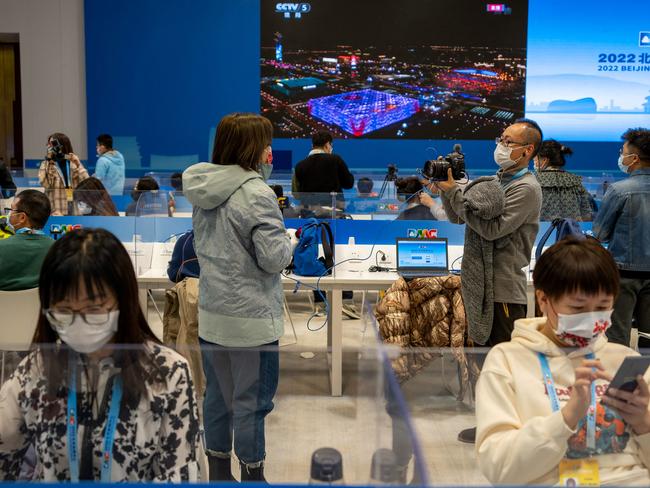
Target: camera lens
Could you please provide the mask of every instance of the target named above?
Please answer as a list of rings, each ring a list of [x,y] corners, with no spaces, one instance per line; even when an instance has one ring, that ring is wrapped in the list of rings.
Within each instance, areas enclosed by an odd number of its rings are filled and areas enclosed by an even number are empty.
[[[447,172],[450,166],[449,162],[445,160],[429,160],[425,162],[423,173],[427,178],[434,180],[447,180]]]

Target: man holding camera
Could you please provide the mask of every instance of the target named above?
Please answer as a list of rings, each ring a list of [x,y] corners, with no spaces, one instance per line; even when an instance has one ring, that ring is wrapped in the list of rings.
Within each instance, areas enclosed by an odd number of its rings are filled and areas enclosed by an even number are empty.
[[[505,204],[502,214],[492,219],[482,219],[468,210],[462,189],[453,178],[452,169],[448,169],[448,180],[436,182],[449,220],[456,223],[463,223],[487,241],[499,241],[499,245],[494,245],[493,258],[493,281],[494,301],[492,322],[489,337],[482,345],[490,347],[509,340],[514,326],[514,321],[527,316],[527,277],[523,269],[530,264],[532,248],[538,232],[542,198],[541,188],[535,177],[528,169],[529,163],[536,154],[542,141],[542,131],[535,122],[525,119],[520,119],[504,130],[501,136],[497,138],[494,159],[499,169],[496,176],[504,192]],[[465,442],[474,442],[475,428],[462,431],[458,440]],[[480,266],[484,263],[463,262],[463,269]],[[463,295],[466,306],[473,297]]]
[[[38,174],[39,181],[50,201],[51,205],[52,215],[58,216],[74,214],[73,197],[73,191],[79,183],[89,177],[88,172],[81,162],[78,156],[74,153],[70,139],[64,133],[54,133],[48,137],[46,158],[41,163]]]

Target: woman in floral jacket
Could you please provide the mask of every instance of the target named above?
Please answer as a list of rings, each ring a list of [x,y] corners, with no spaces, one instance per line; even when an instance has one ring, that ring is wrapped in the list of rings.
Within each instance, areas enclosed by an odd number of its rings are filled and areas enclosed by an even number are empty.
[[[72,202],[72,192],[80,182],[89,177],[88,172],[74,152],[69,138],[64,133],[54,133],[48,137],[46,160],[42,161],[38,174],[40,183],[45,189],[46,194],[50,200],[52,208],[52,215],[68,215],[68,202]],[[71,189],[68,196],[66,188]],[[66,159],[56,158],[62,155]]]
[[[87,480],[109,482],[158,481],[173,482],[198,480],[197,452],[199,445],[199,421],[190,369],[184,357],[159,343],[143,316],[138,301],[136,278],[127,252],[117,238],[105,230],[81,229],[65,235],[53,245],[43,264],[39,286],[41,310],[34,339],[34,348],[0,390],[0,480],[18,480],[29,452],[35,453],[36,465],[32,479],[50,482]]]

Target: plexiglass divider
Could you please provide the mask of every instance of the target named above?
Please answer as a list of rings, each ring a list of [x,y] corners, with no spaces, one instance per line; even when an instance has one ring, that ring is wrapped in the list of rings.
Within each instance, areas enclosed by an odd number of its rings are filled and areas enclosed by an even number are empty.
[[[419,452],[397,384],[391,380],[382,348],[371,342],[345,352],[345,397],[330,397],[327,348],[295,345],[289,347],[229,348],[188,340],[187,331],[177,330],[167,346],[110,345],[88,354],[77,353],[64,344],[35,344],[31,352],[15,352],[15,361],[9,364],[0,396],[0,438],[4,439],[0,449],[1,480],[69,481],[71,460],[68,446],[72,391],[76,392],[77,433],[82,465],[91,465],[94,479],[99,482],[104,462],[110,463],[110,481],[207,481],[206,449],[211,453],[232,450],[232,471],[237,480],[241,474],[237,458],[250,462],[265,459],[265,477],[271,484],[306,484],[313,480],[312,454],[320,448],[336,449],[342,457],[342,478],[329,481],[350,485],[397,484],[395,462],[403,453],[394,453],[394,423],[399,422],[402,447],[415,454],[405,475],[423,485],[426,481],[418,457]],[[90,393],[93,384],[98,385],[97,395],[107,401],[98,403],[100,428],[95,429],[88,440],[83,434],[95,395]],[[100,455],[105,423],[114,418],[117,423],[111,461]],[[207,380],[205,396],[198,394],[195,380],[202,372]],[[119,380],[121,391],[118,410],[111,409]],[[371,472],[374,457],[383,469]],[[97,447],[90,456],[88,445]]]

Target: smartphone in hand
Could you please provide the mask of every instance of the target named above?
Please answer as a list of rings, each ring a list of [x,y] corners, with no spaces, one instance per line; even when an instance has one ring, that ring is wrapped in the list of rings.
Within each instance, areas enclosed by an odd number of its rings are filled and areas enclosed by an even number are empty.
[[[650,356],[630,356],[625,358],[623,362],[617,371],[614,377],[610,383],[609,387],[624,391],[633,392],[638,385],[637,380],[637,375],[644,375],[650,365]]]

